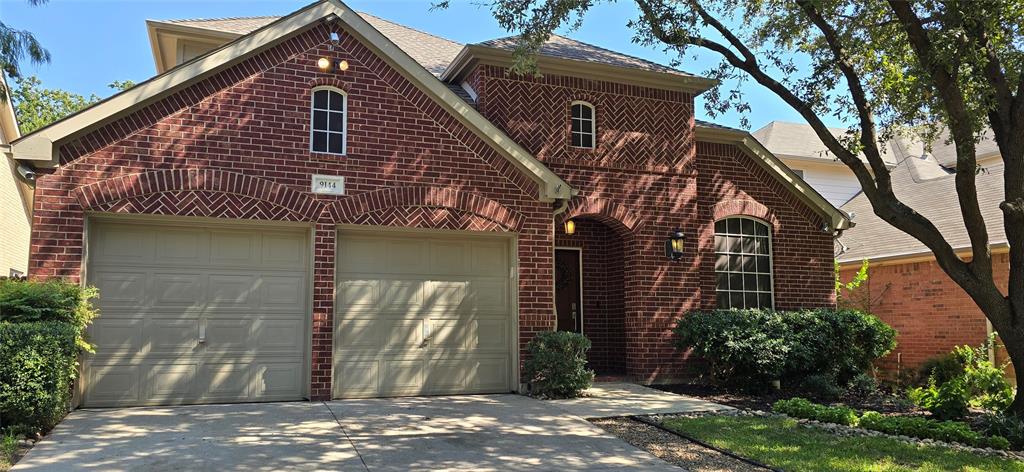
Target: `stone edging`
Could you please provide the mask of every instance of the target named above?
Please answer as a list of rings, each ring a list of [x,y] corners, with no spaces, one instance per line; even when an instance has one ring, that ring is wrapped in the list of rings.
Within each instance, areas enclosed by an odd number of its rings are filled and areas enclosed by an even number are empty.
[[[999,450],[991,448],[978,448],[955,442],[950,442],[899,435],[894,435],[867,429],[800,418],[794,418],[787,415],[755,410],[734,409],[717,411],[699,412],[665,415],[654,415],[657,420],[667,417],[737,416],[777,417],[793,419],[803,427],[821,429],[838,436],[849,437],[857,436],[872,437],[884,437],[917,445],[938,446],[978,454],[1024,460],[1024,452],[1019,451]]]

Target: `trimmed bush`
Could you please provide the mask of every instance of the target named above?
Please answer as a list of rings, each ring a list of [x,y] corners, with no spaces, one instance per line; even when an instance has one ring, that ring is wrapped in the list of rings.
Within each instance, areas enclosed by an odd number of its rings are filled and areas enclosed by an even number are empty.
[[[528,358],[524,364],[524,373],[531,386],[531,394],[549,398],[575,398],[584,390],[590,387],[594,378],[594,372],[586,368],[586,352],[591,348],[591,342],[583,334],[561,331],[548,331],[537,334],[527,345]]]
[[[857,426],[858,422],[858,417],[856,411],[850,408],[842,406],[827,406],[814,403],[806,399],[798,397],[776,401],[773,405],[772,410],[777,413],[781,413],[794,418],[800,418],[845,425],[850,426]]]
[[[814,309],[786,312],[753,310],[721,310],[692,312],[681,318],[675,329],[677,348],[690,349],[707,362],[712,375],[723,382],[757,388],[763,387],[770,379],[781,379],[786,385],[798,385],[811,375],[826,375],[836,387],[844,387],[856,376],[868,370],[874,360],[887,354],[895,347],[895,331],[876,317],[856,310],[844,309]]]
[[[49,430],[67,413],[71,394],[71,387],[76,375],[76,358],[79,351],[75,342],[79,332],[76,327],[66,322],[44,321],[25,323],[0,323],[0,381],[0,423],[6,429],[26,433]]]
[[[808,376],[801,381],[799,386],[800,390],[812,397],[820,399],[832,400],[837,398],[842,395],[843,389],[839,387],[833,377],[827,374],[816,374]]]
[[[99,294],[94,287],[85,287],[55,279],[39,282],[16,278],[0,278],[0,322],[19,323],[26,323],[44,321],[57,321],[69,324],[77,330],[76,342],[80,348],[91,352],[91,347],[84,339],[85,328],[98,313],[92,305],[90,300]]]

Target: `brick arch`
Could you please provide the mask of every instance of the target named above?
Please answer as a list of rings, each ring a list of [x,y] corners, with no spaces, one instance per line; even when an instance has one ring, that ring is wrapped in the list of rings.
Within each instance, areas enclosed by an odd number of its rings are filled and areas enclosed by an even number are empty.
[[[363,224],[384,224],[400,214],[419,216],[427,227],[443,227],[457,229],[451,226],[456,221],[462,221],[460,229],[502,229],[510,231],[519,231],[523,223],[524,216],[494,200],[469,192],[437,187],[391,187],[356,195],[337,202],[338,223]],[[452,222],[448,224],[437,223],[443,219]],[[482,224],[483,220],[494,224]]]
[[[623,204],[611,199],[595,197],[576,199],[561,216],[563,221],[574,218],[587,217],[593,218],[615,227],[618,227],[634,234],[642,225],[644,220],[640,214],[632,210]]]
[[[191,168],[159,170],[110,178],[77,188],[73,191],[81,207],[86,210],[143,213],[171,213],[185,215],[242,218],[282,219],[302,221],[314,220],[321,205],[308,195],[271,181],[229,171]]]
[[[308,90],[311,90],[316,87],[327,86],[333,87],[341,90],[346,93],[350,93],[350,84],[336,77],[318,77],[308,82]]]
[[[746,216],[756,218],[766,222],[772,225],[774,231],[778,231],[780,226],[780,222],[776,214],[768,207],[756,201],[747,199],[734,199],[720,202],[715,204],[712,208],[712,216],[714,221],[733,216]]]

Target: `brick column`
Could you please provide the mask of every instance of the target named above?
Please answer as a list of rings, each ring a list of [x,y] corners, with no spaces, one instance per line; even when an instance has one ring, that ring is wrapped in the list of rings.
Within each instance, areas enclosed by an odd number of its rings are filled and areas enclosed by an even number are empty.
[[[331,400],[332,390],[333,342],[333,318],[334,310],[336,227],[332,219],[321,218],[314,226],[313,297],[310,400]]]

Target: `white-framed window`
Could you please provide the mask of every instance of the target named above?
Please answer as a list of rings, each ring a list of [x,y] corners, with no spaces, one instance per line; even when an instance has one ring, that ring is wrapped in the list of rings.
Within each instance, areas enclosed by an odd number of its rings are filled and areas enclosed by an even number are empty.
[[[311,150],[315,152],[337,154],[342,155],[346,154],[347,138],[347,95],[342,90],[332,87],[317,87],[312,90],[311,111]]]
[[[573,147],[586,148],[594,148],[596,141],[596,134],[595,130],[596,116],[595,109],[593,105],[587,102],[581,101],[573,101],[571,104],[571,144]]]
[[[719,308],[764,308],[769,309],[774,308],[771,236],[769,226],[763,222],[749,217],[733,216],[715,222],[715,247],[716,259],[715,263],[717,304]]]

